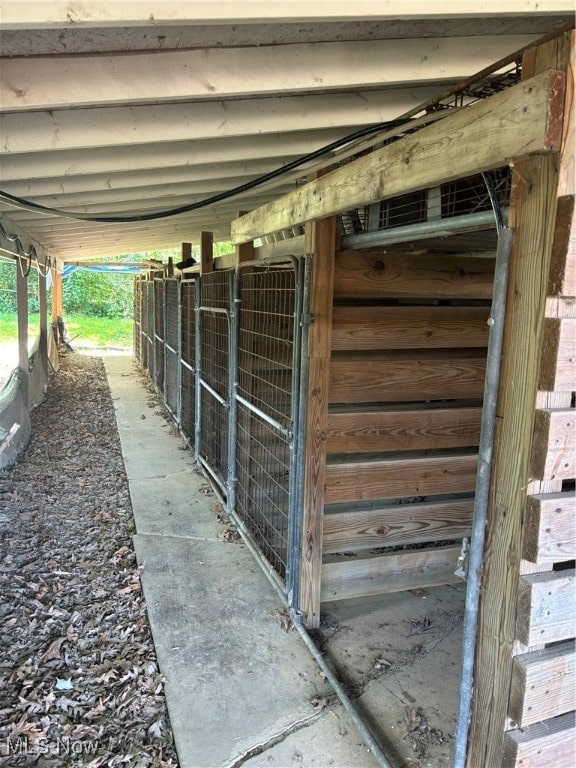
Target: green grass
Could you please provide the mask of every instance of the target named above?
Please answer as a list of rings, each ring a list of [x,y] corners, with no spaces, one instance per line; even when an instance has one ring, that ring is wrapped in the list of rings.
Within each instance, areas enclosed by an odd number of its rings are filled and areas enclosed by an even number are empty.
[[[133,321],[129,318],[106,318],[76,315],[65,315],[65,322],[70,336],[73,340],[72,344],[78,347],[131,347],[133,342]],[[0,342],[11,341],[17,339],[17,317],[15,313],[0,313]],[[39,316],[32,313],[29,317],[29,335],[32,339],[38,334],[39,326]]]

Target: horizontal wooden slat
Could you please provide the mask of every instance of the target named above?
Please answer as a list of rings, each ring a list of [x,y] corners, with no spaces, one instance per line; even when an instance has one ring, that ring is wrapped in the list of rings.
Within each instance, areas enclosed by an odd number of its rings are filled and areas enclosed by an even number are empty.
[[[536,411],[531,467],[532,476],[538,480],[566,479],[576,477],[576,409],[547,409]]]
[[[574,755],[576,751],[576,734],[574,712],[535,724],[523,730],[516,729],[505,734],[502,768],[570,768],[574,763]]]
[[[481,398],[484,392],[485,360],[481,358],[444,358],[432,359],[422,357],[418,359],[386,360],[334,359],[331,361],[329,403],[345,403],[392,402],[446,399]]]
[[[328,463],[326,469],[325,500],[326,504],[414,496],[422,496],[473,491],[475,487],[477,463],[477,455],[441,456],[375,460],[369,461]]]
[[[334,453],[348,453],[432,449],[445,449],[459,447],[478,446],[482,408],[442,408],[425,410],[419,409],[391,411],[374,409],[348,412],[329,412],[327,435],[327,451]]]
[[[461,548],[452,546],[443,548],[404,552],[397,554],[382,555],[378,557],[323,564],[321,574],[321,601],[339,600],[407,590],[418,588],[461,582],[454,574]]]
[[[576,558],[576,498],[572,492],[529,496],[527,502],[523,541],[523,559],[538,564],[545,564],[566,561]]]
[[[337,253],[335,266],[334,299],[416,298],[445,299],[491,299],[494,265],[493,259],[477,258],[466,255],[433,256],[392,253],[354,251]]]
[[[574,623],[576,600],[574,570],[564,570],[520,576],[518,595],[518,605],[516,629],[516,639],[526,646],[531,646],[541,643],[548,643],[574,637],[575,632]]]
[[[558,119],[564,108],[564,76],[555,71],[543,73],[450,115],[436,123],[342,167],[232,222],[232,243],[242,243],[311,220],[321,218],[402,194],[439,185],[445,182],[504,165],[511,159],[559,149],[561,144],[561,123]]]
[[[546,318],[544,322],[539,378],[539,389],[550,391],[571,391],[575,390],[576,374],[576,319],[560,319]]]
[[[336,306],[333,311],[332,350],[352,350],[486,347],[488,339],[488,324],[489,309],[484,307],[422,307]]]
[[[327,514],[324,518],[323,543],[323,552],[328,553],[362,550],[386,546],[393,546],[460,538],[469,535],[473,510],[473,500],[402,505],[393,507]]]
[[[563,318],[576,319],[576,297],[562,297],[550,296],[546,298],[545,315],[548,318]]]
[[[569,641],[552,647],[518,656],[514,659],[509,711],[510,718],[521,727],[569,712],[573,709],[575,704],[574,695],[576,680],[576,659],[574,641]]]

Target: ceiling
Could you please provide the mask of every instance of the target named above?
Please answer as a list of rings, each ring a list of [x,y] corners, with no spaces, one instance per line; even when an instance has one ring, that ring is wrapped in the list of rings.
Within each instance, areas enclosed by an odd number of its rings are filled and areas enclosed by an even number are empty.
[[[118,1],[80,2],[1,0],[0,25],[0,190],[43,206],[80,214],[138,215],[162,211],[197,202],[250,181],[364,127],[392,120],[446,91],[452,85],[544,35],[573,22],[573,0],[474,2],[467,0],[353,0],[275,2],[271,0],[128,2]],[[216,240],[228,240],[231,220],[241,211],[250,210],[294,188],[314,164],[308,163],[296,172],[219,203],[172,217],[130,223],[83,221],[0,203],[4,230],[62,260],[73,261],[179,246],[183,241],[198,242],[201,230],[213,230]]]

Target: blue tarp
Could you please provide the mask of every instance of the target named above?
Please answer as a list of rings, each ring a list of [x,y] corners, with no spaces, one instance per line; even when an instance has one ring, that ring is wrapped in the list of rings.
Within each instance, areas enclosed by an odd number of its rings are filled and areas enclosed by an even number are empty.
[[[112,264],[88,266],[64,265],[62,275],[64,280],[69,277],[78,270],[107,273],[133,274],[137,274],[142,271],[142,267],[133,266],[129,264],[118,264],[110,263]],[[52,282],[50,271],[47,276],[47,287],[49,288]]]

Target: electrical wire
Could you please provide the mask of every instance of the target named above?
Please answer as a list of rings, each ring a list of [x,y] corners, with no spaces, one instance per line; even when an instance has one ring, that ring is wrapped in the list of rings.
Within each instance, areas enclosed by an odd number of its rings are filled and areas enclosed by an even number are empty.
[[[401,126],[409,122],[411,118],[401,118],[394,121],[384,122],[360,129],[305,155],[298,158],[257,178],[226,191],[218,193],[202,200],[192,203],[151,213],[142,214],[113,215],[105,213],[89,214],[80,214],[40,205],[28,200],[0,190],[0,202],[7,203],[23,209],[34,211],[47,215],[55,215],[82,221],[93,221],[103,223],[122,223],[151,221],[170,217],[200,209],[217,203],[258,187],[267,182],[277,178],[309,162],[322,157],[349,143],[373,134],[395,127]]]

